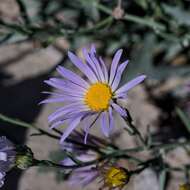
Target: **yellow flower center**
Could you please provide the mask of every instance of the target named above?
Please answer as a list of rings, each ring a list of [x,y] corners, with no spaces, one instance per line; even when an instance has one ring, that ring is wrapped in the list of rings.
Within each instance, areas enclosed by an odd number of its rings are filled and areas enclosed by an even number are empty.
[[[91,85],[87,92],[85,96],[85,103],[89,106],[91,110],[95,111],[99,111],[106,110],[109,108],[109,103],[112,97],[112,93],[111,88],[107,85],[103,83],[96,83],[92,85]]]
[[[190,184],[182,184],[184,185],[180,185],[179,190],[190,190]]]
[[[129,179],[129,175],[128,175],[127,171],[122,168],[111,167],[107,172],[105,176],[105,181],[106,185],[107,185],[112,188],[124,186],[127,183]]]

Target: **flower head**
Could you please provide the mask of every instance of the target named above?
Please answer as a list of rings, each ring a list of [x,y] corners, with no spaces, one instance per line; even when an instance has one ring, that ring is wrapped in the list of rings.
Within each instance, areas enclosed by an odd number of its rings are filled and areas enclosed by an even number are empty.
[[[15,147],[7,138],[3,136],[4,137],[0,137],[0,187],[2,187],[4,183],[4,178],[6,174],[6,172],[7,172],[14,166],[16,157]]]
[[[58,78],[52,78],[46,81],[45,82],[49,85],[54,87],[60,91],[56,93],[49,93],[54,95],[52,98],[42,101],[42,103],[61,102],[65,104],[56,111],[50,115],[48,119],[52,129],[53,128],[60,126],[67,122],[68,126],[63,133],[61,140],[62,143],[79,124],[80,122],[84,121],[85,125],[85,131],[87,136],[90,128],[98,121],[101,123],[101,129],[104,135],[108,137],[114,127],[114,112],[118,113],[122,117],[126,117],[128,112],[120,106],[117,101],[119,99],[125,99],[128,91],[140,83],[145,79],[145,74],[137,77],[124,85],[120,87],[119,86],[122,75],[128,63],[128,60],[120,64],[119,63],[120,58],[122,54],[122,50],[118,50],[114,56],[112,63],[110,68],[108,69],[102,58],[97,55],[93,45],[89,53],[84,47],[83,54],[85,59],[85,63],[73,53],[69,52],[68,55],[71,61],[85,76],[86,80],[81,77],[75,73],[61,66],[57,68],[58,73],[63,77],[62,79]]]

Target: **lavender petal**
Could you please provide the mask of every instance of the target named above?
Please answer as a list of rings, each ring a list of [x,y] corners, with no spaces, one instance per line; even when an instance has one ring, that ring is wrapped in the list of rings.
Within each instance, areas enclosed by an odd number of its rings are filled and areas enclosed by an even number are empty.
[[[110,134],[114,127],[114,124],[113,111],[111,107],[109,109],[109,134]]]
[[[140,75],[142,76],[139,76],[129,82],[120,88],[115,92],[116,96],[114,97],[120,97],[121,94],[125,93],[129,90],[137,85],[143,81],[145,81],[143,80],[147,77],[144,75]]]
[[[117,104],[113,103],[112,104],[112,105],[116,112],[118,112],[122,117],[126,117],[127,116],[127,112]]]
[[[48,122],[55,122],[56,120],[60,120],[68,118],[69,115],[68,114],[72,115],[71,114],[81,113],[87,111],[88,111],[88,107],[87,109],[85,106],[78,104],[72,103],[74,104],[69,104],[69,105],[64,107],[66,108],[57,113],[49,116],[48,118]]]
[[[87,76],[89,80],[93,83],[97,82],[98,80],[96,76],[92,70],[88,67],[88,65],[83,63],[76,55],[71,52],[68,52],[68,56],[74,65],[82,72]]]
[[[106,111],[104,111],[100,116],[101,125],[101,129],[104,135],[107,137],[109,136],[109,130],[108,126],[109,128],[108,120],[108,116]]]
[[[66,138],[71,134],[69,133],[73,133],[72,132],[78,125],[81,120],[82,117],[80,116],[76,118],[70,123],[69,127],[67,127],[63,134],[61,138],[60,143],[63,143]]]
[[[117,71],[115,77],[111,86],[112,87],[112,91],[115,91],[117,88],[120,82],[122,75],[123,72],[128,64],[128,60],[126,61],[120,65],[119,66]]]
[[[99,57],[99,60],[102,66],[105,80],[105,83],[108,83],[108,70],[102,58],[103,57]]]
[[[71,71],[61,66],[60,65],[57,69],[57,70],[63,77],[72,82],[75,84],[76,84],[86,89],[89,87],[89,84],[83,79],[78,75]]]
[[[121,49],[117,51],[114,56],[111,66],[110,77],[109,81],[109,85],[111,85],[114,79],[117,69],[119,61],[123,51],[122,49]]]
[[[92,67],[91,68],[96,75],[99,81],[100,79],[100,77],[96,66],[90,57],[89,53],[88,53],[86,48],[83,48],[82,52],[83,50],[83,54],[86,60],[88,65],[90,66],[88,67]]]
[[[99,74],[100,80],[103,82],[105,82],[105,80],[103,72],[98,60],[97,59],[95,56],[96,55],[91,54],[90,56],[94,63],[96,67]]]

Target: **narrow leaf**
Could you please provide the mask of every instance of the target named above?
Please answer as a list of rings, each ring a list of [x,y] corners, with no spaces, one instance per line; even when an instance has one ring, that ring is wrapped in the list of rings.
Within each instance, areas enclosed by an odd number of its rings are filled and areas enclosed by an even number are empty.
[[[190,132],[190,118],[188,118],[188,116],[184,113],[186,112],[184,112],[179,108],[177,106],[176,111],[176,112],[179,117],[188,131]]]
[[[164,170],[162,170],[159,175],[159,176],[160,190],[166,190],[166,186],[167,176],[167,172]]]

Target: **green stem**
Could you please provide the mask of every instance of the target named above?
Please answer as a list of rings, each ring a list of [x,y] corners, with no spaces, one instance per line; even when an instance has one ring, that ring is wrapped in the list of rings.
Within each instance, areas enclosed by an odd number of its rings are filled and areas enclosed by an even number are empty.
[[[162,144],[157,145],[155,144],[151,145],[147,150],[147,147],[141,146],[133,148],[120,150],[114,150],[117,152],[121,152],[119,153],[125,152],[129,153],[145,151],[146,150],[150,151],[154,151],[154,152],[162,149],[167,150],[165,151],[173,149],[177,147],[183,147],[189,145],[190,145],[190,141],[186,141],[184,142],[178,142],[174,143]]]
[[[59,135],[56,135],[52,134],[47,131],[36,126],[26,122],[16,119],[11,118],[6,116],[2,114],[0,114],[0,120],[4,121],[5,122],[19,126],[26,128],[31,128],[39,132],[39,134],[34,134],[35,135],[40,135],[40,134],[45,135],[52,138],[59,140],[61,138],[62,132],[57,129],[53,129],[54,132],[58,134]],[[89,150],[89,149],[94,151],[100,154],[102,154],[104,153],[95,146],[87,144],[85,144],[74,139],[72,139],[68,137],[66,140],[66,142],[76,144],[82,147],[82,146],[88,150]],[[108,145],[112,147],[112,148],[116,148],[110,144]]]
[[[86,162],[82,162],[78,160],[77,161],[78,163],[77,163],[75,162],[76,160],[75,158],[74,162],[76,163],[77,164],[73,165],[64,165],[55,163],[49,160],[36,160],[35,158],[33,166],[38,166],[53,167],[65,169],[72,169],[84,167],[93,165],[97,165],[99,163],[103,161],[108,160],[115,158],[124,158],[124,159],[136,161],[139,165],[140,163],[141,165],[142,161],[132,156],[127,155],[126,152],[121,153],[115,152],[113,153],[107,154],[102,156],[97,159],[90,161]]]
[[[125,117],[123,118],[127,124],[130,129],[130,130],[128,128],[128,132],[131,134],[129,135],[136,135],[139,139],[143,145],[144,147],[148,147],[147,146],[146,142],[140,132],[134,124],[132,123],[133,121],[129,111],[126,109],[125,109],[127,113],[127,117]],[[131,130],[131,133],[130,131]]]
[[[134,131],[134,135],[138,136],[139,139],[144,146],[146,146],[146,143],[140,132],[133,124],[128,122],[128,124],[133,131]]]
[[[96,165],[100,162],[105,160],[109,158],[115,158],[119,155],[110,154],[95,160],[87,162],[81,162],[75,165],[69,165],[71,166],[59,164],[53,162],[49,160],[34,160],[34,162],[33,166],[53,167],[55,168],[64,169],[74,169],[83,167]],[[160,158],[156,157],[154,158],[152,158],[144,162],[140,161],[140,163],[141,167],[134,170],[129,171],[131,175],[136,174],[138,174],[145,170],[145,169],[150,167],[154,167],[156,162],[154,162]],[[184,172],[186,167],[182,168],[183,167],[169,167],[169,166],[164,168],[164,171],[169,172]],[[187,169],[190,170],[190,168]],[[131,157],[127,158],[128,159]]]
[[[168,167],[164,168],[165,171],[168,172],[166,171],[171,172],[180,172],[185,173],[186,171],[190,171],[190,168],[182,167]]]
[[[190,132],[190,120],[186,114],[185,115],[185,111],[184,113],[180,108],[176,107],[175,110],[177,114],[181,120],[188,131]]]
[[[59,139],[60,139],[60,136],[55,135],[50,133],[43,129],[37,127],[33,125],[23,121],[21,121],[17,119],[13,119],[2,114],[0,114],[0,120],[5,121],[5,122],[20,126],[22,127],[35,129],[36,130],[43,134],[52,138]]]
[[[190,145],[190,141],[188,140],[189,141],[180,142],[176,142],[165,144],[156,145],[152,145],[150,146],[150,150],[152,150],[156,151],[161,149],[168,150],[173,149],[177,147],[181,147],[185,146]]]
[[[30,30],[23,25],[12,24],[10,23],[4,22],[4,21],[0,19],[0,26],[2,26],[13,31],[14,32],[20,33],[24,35],[31,35],[32,33]]]
[[[165,26],[150,19],[144,18],[139,17],[134,15],[128,14],[126,13],[123,18],[125,20],[129,21],[143,25],[144,25],[155,30],[165,30]],[[96,6],[97,8],[107,14],[112,15],[112,10],[101,4],[98,4],[97,2]]]
[[[132,14],[125,13],[125,14],[122,19],[128,21],[139,24],[146,26],[152,29],[155,33],[156,34],[166,40],[179,43],[184,43],[182,42],[186,39],[180,39],[179,37],[169,33],[165,32],[166,31],[166,27],[162,24],[158,22],[156,22],[150,18],[146,18],[144,17],[142,18],[135,15],[130,15]],[[112,15],[113,12],[114,11],[109,8],[101,4],[98,4],[97,2],[96,6],[98,9],[105,13],[109,15]]]
[[[82,162],[76,158],[73,154],[73,153],[67,151],[63,151],[66,153],[67,157],[69,157],[74,163],[78,165],[82,164]]]
[[[77,34],[85,34],[90,32],[94,32],[99,29],[103,28],[103,27],[108,25],[109,24],[113,21],[113,17],[111,16],[110,16],[106,18],[95,25],[91,28],[83,28],[78,31]]]

